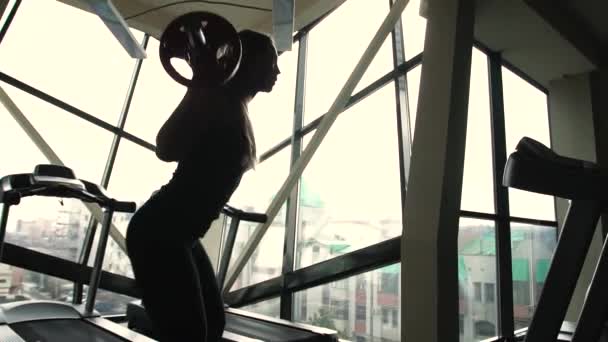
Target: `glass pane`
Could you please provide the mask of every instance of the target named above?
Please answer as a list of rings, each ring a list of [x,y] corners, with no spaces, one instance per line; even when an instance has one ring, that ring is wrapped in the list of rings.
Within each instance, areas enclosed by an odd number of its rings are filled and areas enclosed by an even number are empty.
[[[289,169],[289,163],[290,153],[289,149],[284,149],[276,155],[258,165],[254,171],[250,171],[245,174],[238,189],[234,193],[230,200],[231,205],[242,210],[253,212],[264,213],[287,176]],[[280,275],[282,271],[283,253],[285,226],[285,204],[276,217],[232,288],[232,290],[251,285]],[[241,221],[239,227],[230,263],[231,267],[242,251],[258,224]]]
[[[113,135],[107,131],[83,120],[61,109],[9,85],[2,85],[3,88],[26,117],[64,164],[73,170],[77,178],[83,179],[95,183],[100,183],[111,145]],[[44,164],[49,163],[47,159],[42,157],[38,154],[35,164]],[[19,127],[15,133],[7,133],[11,136],[19,134],[24,131]],[[17,172],[32,172],[34,168],[28,169]],[[16,146],[14,142],[5,146]],[[3,120],[13,120],[11,116]],[[5,111],[3,106],[1,113]]]
[[[162,125],[169,117],[182,99],[186,92],[186,88],[172,79],[166,72],[162,66],[158,53],[159,49],[159,40],[150,37],[147,48],[147,58],[143,62],[135,89],[131,105],[125,126],[125,130],[151,143],[155,144],[157,134]]]
[[[309,123],[328,111],[376,32],[388,13],[388,2],[380,2],[376,0],[348,0],[310,32],[310,36],[307,63],[307,83],[305,107],[305,123]],[[383,75],[393,69],[391,41],[387,38],[361,80],[355,89],[354,93],[363,88]],[[365,18],[365,20],[353,20],[353,18]]]
[[[401,268],[400,264],[394,264],[383,268],[295,293],[293,315],[295,321],[336,330],[340,338],[352,341],[384,341],[389,342],[401,340],[400,319],[400,310]]]
[[[6,238],[7,242],[43,253],[72,261],[77,261],[81,250],[91,214],[80,200],[43,197],[28,197],[23,199],[19,205],[11,207],[7,223]]]
[[[112,124],[116,123],[122,108],[135,62],[96,15],[84,11],[57,1],[23,1],[0,50],[0,61],[3,71],[14,77],[93,115]],[[141,40],[144,34],[133,30],[134,35]]]
[[[401,223],[401,207],[400,186],[394,90],[390,83],[341,115],[319,148],[302,176],[300,218],[296,266],[303,267],[400,235],[402,230]],[[305,138],[305,144],[311,138],[312,133]]]
[[[104,256],[104,261],[102,267],[103,270],[109,272],[132,278],[134,277],[130,261],[127,255],[119,246],[112,237],[109,237]],[[98,224],[98,228],[91,248],[90,256],[88,260],[88,266],[93,267],[95,258],[99,244],[99,235],[102,226]],[[122,231],[124,231],[128,222],[126,218],[131,216],[126,216],[125,214],[119,215],[117,212],[114,216],[113,223]]]
[[[283,206],[280,212],[266,232],[259,244],[238,277],[231,290],[236,290],[240,288],[252,285],[281,275],[283,263],[283,252],[285,229],[285,206]],[[254,230],[258,227],[258,223],[252,223],[241,221],[230,260],[229,271],[234,264],[253,234]]]
[[[259,156],[266,151],[291,134],[293,122],[296,77],[297,71],[298,50],[299,44],[294,44],[291,51],[284,52],[279,58],[278,62],[281,72],[271,93],[259,92],[251,102],[248,109],[255,136],[256,144],[256,148]]]
[[[71,302],[72,298],[73,283],[68,281],[43,274],[15,267],[5,264],[0,264],[0,302],[11,302],[25,300],[55,300],[65,302]]]
[[[487,62],[487,56],[477,49],[473,49],[472,60],[466,141],[466,146],[461,205],[462,210],[495,213],[494,203],[492,151],[489,92]]]
[[[545,281],[549,266],[557,244],[557,231],[555,227],[538,226],[516,223],[511,223],[511,230],[512,262],[514,314],[515,330],[529,326],[537,304]]]
[[[424,47],[424,42],[426,30],[426,19],[420,15],[420,0],[410,0],[402,15],[402,22],[404,38],[405,56],[408,60],[412,58],[423,51]]]
[[[137,203],[138,208],[157,190],[169,181],[177,164],[163,162],[156,157],[155,153],[136,144],[125,139],[122,139],[118,150],[114,168],[108,188],[110,193],[116,198],[120,200],[133,201]],[[115,224],[120,228],[126,229],[129,220],[120,218],[125,216],[130,219],[131,214],[119,213],[115,213],[116,219]]]
[[[3,105],[0,105],[0,127],[2,127],[2,134],[0,134],[0,146],[2,146],[2,163],[0,163],[0,177],[12,174],[33,172],[36,165],[48,162],[40,150],[36,146],[17,122],[13,118]],[[7,90],[5,85],[0,85],[3,89]]]
[[[459,295],[460,341],[464,342],[477,341],[496,336],[497,332],[497,288],[495,234],[495,223],[491,221],[461,218],[460,223],[458,242]]]
[[[67,199],[60,202],[60,199],[44,197],[29,197],[22,200],[20,205],[12,207],[9,215],[7,224],[6,241],[24,247],[40,250],[45,253],[75,261],[80,250],[90,215],[90,213],[79,200]],[[11,174],[32,172],[37,164],[48,163],[46,159],[22,129],[6,110],[4,106],[0,106],[0,125],[3,129],[3,134],[0,134],[0,145],[5,147],[3,151],[3,162],[0,166],[0,177]],[[64,140],[74,134],[80,134],[73,131],[64,132],[63,136],[59,136],[59,132],[54,131],[52,136],[58,140],[48,141],[55,147],[59,147],[57,153],[61,155],[70,144]],[[75,163],[85,168],[76,169],[77,177],[84,173],[84,178],[88,178],[85,171],[97,173],[91,166],[86,163]],[[55,117],[61,117],[69,121],[70,117],[64,113],[51,114]],[[47,125],[42,133],[48,133],[47,129],[58,129],[58,126]],[[78,157],[74,157],[70,162],[78,161]],[[104,155],[97,156],[103,162]],[[76,148],[69,151],[76,154]]]
[[[280,298],[275,298],[250,305],[239,308],[239,309],[248,311],[268,316],[276,318],[280,318]]]
[[[547,96],[536,88],[507,69],[503,67],[502,71],[504,95],[505,121],[507,156],[514,151],[519,140],[525,136],[535,139],[550,147],[550,136],[548,116]],[[513,189],[509,189],[510,214],[513,216],[540,219],[555,220],[554,197]]]
[[[410,126],[412,130],[412,137],[414,136],[416,120],[418,100],[420,87],[421,75],[421,65],[419,65],[407,73],[408,93],[408,102],[410,113]]]

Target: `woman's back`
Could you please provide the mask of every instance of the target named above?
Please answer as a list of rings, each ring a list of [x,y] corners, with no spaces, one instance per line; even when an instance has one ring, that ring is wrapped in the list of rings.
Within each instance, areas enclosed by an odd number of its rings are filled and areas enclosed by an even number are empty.
[[[245,105],[224,89],[190,89],[180,104],[160,131],[157,141],[158,147],[157,154],[169,156],[172,161],[177,161],[178,165],[170,182],[162,188],[156,199],[171,203],[181,199],[181,211],[196,210],[200,216],[202,210],[209,215],[216,216],[239,184],[242,174],[252,166],[255,150]],[[166,140],[172,141],[172,145],[162,145]],[[185,206],[183,199],[187,199]]]

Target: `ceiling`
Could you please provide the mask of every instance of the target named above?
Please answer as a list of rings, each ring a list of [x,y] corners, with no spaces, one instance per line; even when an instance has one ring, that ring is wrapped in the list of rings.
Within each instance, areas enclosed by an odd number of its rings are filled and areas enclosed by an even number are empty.
[[[606,12],[606,1],[585,0],[480,0],[477,3],[475,33],[476,38],[492,50],[502,53],[503,58],[544,86],[548,86],[550,81],[594,70],[605,65],[608,24],[602,17]]]
[[[172,20],[180,15],[197,10],[210,11],[225,17],[239,30],[244,29],[251,29],[268,33],[272,33],[272,0],[243,0],[211,1],[207,2],[199,1],[138,0],[113,0],[112,2],[131,27],[147,33],[154,37],[159,38],[164,28]],[[346,0],[295,0],[294,30],[297,31]],[[57,0],[90,12],[89,1],[105,1],[103,0]],[[130,17],[149,10],[153,10],[146,14],[129,19]],[[177,3],[157,10],[155,9],[172,3]],[[227,3],[233,4],[235,6],[227,5]]]
[[[608,0],[476,0],[476,15],[475,38],[490,49],[502,53],[503,58],[541,84],[547,86],[550,81],[571,75],[590,71],[604,65],[608,55],[608,21],[604,20],[608,9]],[[179,15],[196,10],[204,10],[214,12],[227,18],[238,30],[247,28],[268,33],[272,33],[272,8],[273,0],[214,0],[205,2],[197,1],[140,0],[112,0],[114,5],[127,21],[130,26],[158,38],[167,24]],[[346,0],[295,0],[294,30],[297,31],[345,1]],[[90,12],[88,2],[105,0],[57,0]],[[132,18],[132,16],[168,4],[172,5]],[[432,0],[422,0],[421,13],[425,14],[427,6],[426,2]],[[237,6],[258,7],[258,9],[238,7]],[[236,6],[226,5],[227,2]]]
[[[606,15],[608,15],[608,1],[604,0],[566,0],[564,4],[566,8],[570,9],[582,18],[604,46],[608,46],[608,22],[606,19]]]

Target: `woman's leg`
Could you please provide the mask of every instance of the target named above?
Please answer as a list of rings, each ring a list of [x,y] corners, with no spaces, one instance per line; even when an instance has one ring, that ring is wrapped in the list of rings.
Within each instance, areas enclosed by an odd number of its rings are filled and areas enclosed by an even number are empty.
[[[209,341],[220,341],[225,327],[225,318],[224,303],[211,262],[201,243],[197,240],[192,247],[192,254],[197,266],[207,318],[207,323],[208,329],[207,333]]]
[[[202,296],[203,290],[200,285],[198,271],[192,255],[192,242],[185,242],[175,237],[175,232],[158,220],[157,215],[148,215],[140,211],[132,218],[127,233],[127,247],[136,280],[141,290],[147,313],[160,334],[162,342],[207,342],[207,329],[205,309]]]

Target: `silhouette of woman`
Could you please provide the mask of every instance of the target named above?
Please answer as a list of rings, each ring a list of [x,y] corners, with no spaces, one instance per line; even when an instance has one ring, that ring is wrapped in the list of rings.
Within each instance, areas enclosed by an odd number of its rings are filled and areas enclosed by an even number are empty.
[[[258,92],[271,92],[280,72],[277,63],[277,52],[271,37],[249,30],[239,32],[243,50],[240,67],[234,77],[225,85],[208,88],[189,88],[181,102],[158,133],[156,154],[162,161],[179,162],[171,180],[153,195],[134,215],[129,224],[126,237],[128,253],[137,283],[141,290],[147,313],[155,325],[163,342],[220,341],[225,323],[224,306],[211,263],[199,240],[207,231],[237,187],[244,172],[254,167],[256,158],[255,142],[247,110],[248,104]]]

